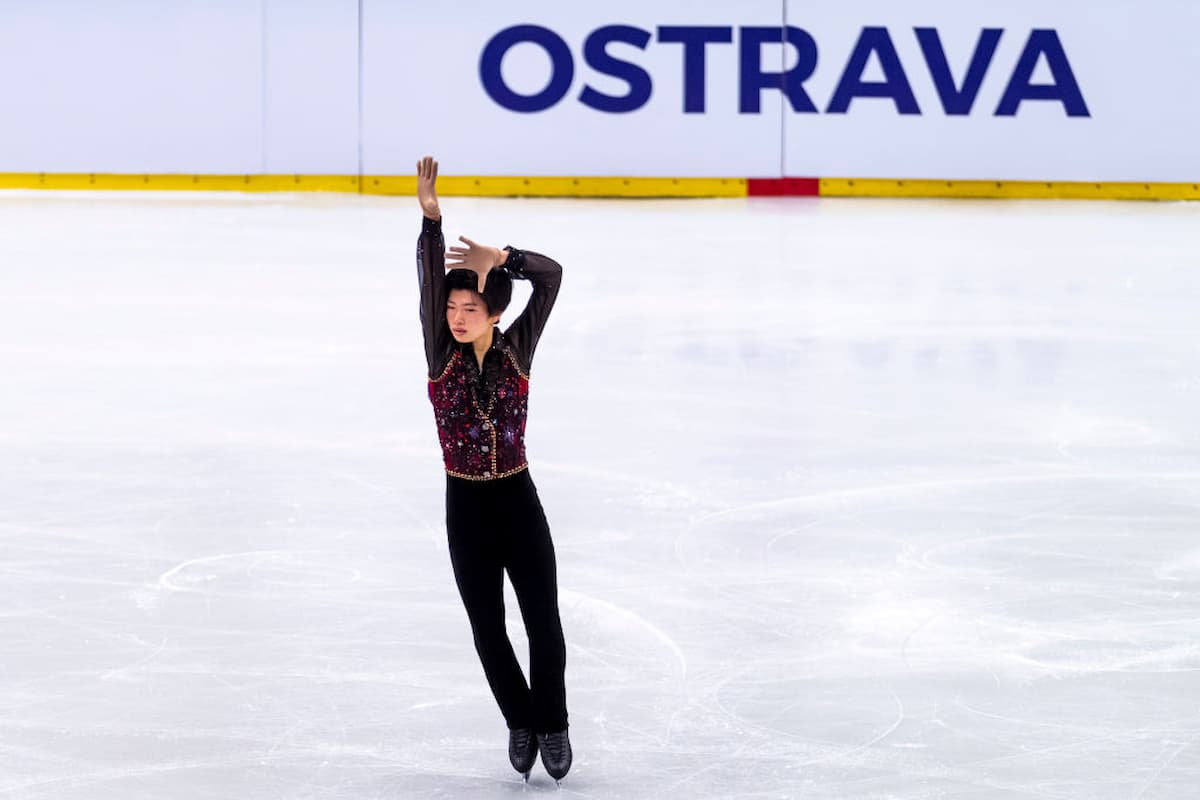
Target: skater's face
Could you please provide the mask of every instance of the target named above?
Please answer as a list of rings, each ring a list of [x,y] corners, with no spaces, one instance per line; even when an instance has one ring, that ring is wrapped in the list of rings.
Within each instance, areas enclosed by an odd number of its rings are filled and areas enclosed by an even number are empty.
[[[467,289],[454,289],[449,292],[447,303],[447,322],[453,336],[459,343],[472,342],[489,333],[491,328],[499,321],[499,315],[489,316],[482,296]]]

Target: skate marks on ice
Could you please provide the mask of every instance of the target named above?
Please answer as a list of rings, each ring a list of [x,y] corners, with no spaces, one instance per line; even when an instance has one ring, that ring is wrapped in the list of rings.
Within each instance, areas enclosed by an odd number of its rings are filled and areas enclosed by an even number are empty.
[[[717,787],[788,786],[805,796],[839,798],[896,790],[914,798],[968,792],[990,797],[1050,793],[1054,784],[1091,786],[1097,777],[1124,792],[1183,785],[1199,774],[1185,744],[1200,733],[1191,711],[1161,700],[1161,675],[1179,675],[1170,696],[1196,697],[1200,611],[1191,577],[1196,556],[1191,534],[1200,473],[1184,470],[1085,472],[1060,467],[1037,473],[985,474],[840,487],[708,512],[700,510],[632,540],[670,534],[670,562],[659,562],[659,588],[625,602],[649,628],[620,614],[636,644],[652,629],[662,632],[645,641],[646,660],[616,659],[607,672],[571,665],[584,684],[603,684],[616,705],[650,702],[650,720],[609,711],[589,724],[606,732],[598,749],[633,765],[647,763],[646,750],[675,766],[658,772],[667,793],[704,795]],[[665,637],[678,648],[688,666],[679,693],[646,681],[639,692],[614,677],[620,666],[662,675]],[[1148,692],[1140,725],[1116,709],[1110,721],[1097,713]],[[1149,746],[1162,749],[1161,760],[1134,757]],[[688,620],[688,608],[703,609],[703,621]]]
[[[687,571],[713,581],[715,594],[738,599],[724,604],[723,630],[743,633],[758,624],[754,667],[728,675],[713,698],[760,755],[775,752],[777,762],[805,765],[793,778],[814,797],[871,796],[870,791],[902,791],[902,796],[933,796],[952,788],[1013,797],[1032,791],[1058,797],[1054,787],[1113,785],[1113,796],[1166,796],[1200,777],[1200,680],[1200,559],[1194,545],[1199,476],[1192,471],[1023,474],[908,482],[836,489],[745,505],[706,516],[679,537],[677,553]]]
[[[179,592],[193,592],[215,590],[225,594],[238,592],[253,593],[265,584],[297,589],[325,589],[332,586],[355,583],[362,578],[361,571],[351,566],[330,565],[329,560],[343,555],[332,551],[286,551],[255,551],[239,553],[226,553],[190,559],[165,572],[158,580],[158,586],[167,590]]]
[[[1174,472],[1087,473],[1077,472],[987,476],[930,480],[847,488],[799,495],[728,508],[713,512],[699,521],[715,520],[724,517],[735,517],[748,521],[758,515],[794,509],[818,508],[854,508],[859,503],[883,503],[900,501],[914,495],[961,492],[998,486],[1049,483],[1067,483],[1079,481],[1108,482],[1119,484],[1161,481],[1187,481],[1200,482],[1200,471]]]
[[[583,644],[576,645],[581,653],[603,663],[607,655],[614,655],[609,648],[617,644],[627,657],[634,655],[664,674],[665,679],[681,684],[687,678],[687,658],[677,643],[662,629],[634,611],[601,599],[562,588],[559,595],[562,615],[569,618],[573,627]],[[627,669],[627,664],[611,664],[618,669]]]

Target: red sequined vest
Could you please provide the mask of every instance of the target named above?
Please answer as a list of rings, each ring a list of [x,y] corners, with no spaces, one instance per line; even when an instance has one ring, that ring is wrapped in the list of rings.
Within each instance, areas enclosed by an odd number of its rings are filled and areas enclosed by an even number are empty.
[[[460,350],[455,350],[442,374],[429,382],[429,395],[433,407],[447,474],[473,480],[490,480],[509,476],[527,468],[524,440],[528,404],[529,378],[518,369],[516,358],[511,350],[505,349],[491,398],[477,399],[473,384],[473,371]]]

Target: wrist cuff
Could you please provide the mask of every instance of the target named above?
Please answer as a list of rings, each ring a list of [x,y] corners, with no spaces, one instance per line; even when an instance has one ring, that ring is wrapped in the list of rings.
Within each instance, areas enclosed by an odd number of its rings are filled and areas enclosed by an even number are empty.
[[[507,244],[503,249],[508,251],[508,256],[502,268],[507,270],[517,277],[523,277],[524,256],[524,252]]]

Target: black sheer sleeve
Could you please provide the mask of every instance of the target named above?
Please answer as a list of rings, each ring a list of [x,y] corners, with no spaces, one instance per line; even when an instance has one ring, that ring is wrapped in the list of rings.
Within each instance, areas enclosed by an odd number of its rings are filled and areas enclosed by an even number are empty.
[[[532,287],[532,293],[524,310],[505,332],[505,336],[520,362],[522,368],[527,375],[530,370],[534,352],[557,297],[561,283],[562,268],[556,261],[538,253],[508,247],[509,254],[503,267],[516,279],[530,280]]]
[[[440,221],[425,217],[417,246],[417,266],[420,290],[420,315],[430,379],[438,377],[444,369],[447,355],[450,351],[450,335],[446,321],[446,304],[444,239]]]

